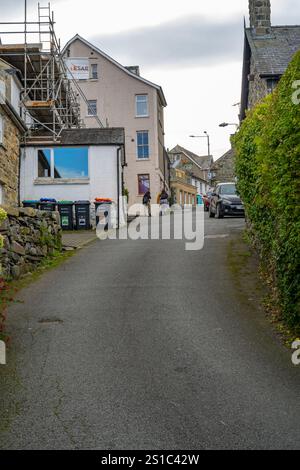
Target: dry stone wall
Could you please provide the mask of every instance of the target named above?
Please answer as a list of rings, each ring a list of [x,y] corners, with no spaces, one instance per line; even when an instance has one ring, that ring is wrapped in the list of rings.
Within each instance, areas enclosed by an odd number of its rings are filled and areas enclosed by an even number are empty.
[[[41,211],[30,208],[20,208],[4,207],[7,213],[7,217],[0,225],[0,233],[3,237],[3,247],[0,251],[0,262],[2,270],[1,276],[7,279],[16,279],[25,274],[34,271],[43,259],[51,255],[56,251],[61,250],[61,235],[60,218],[58,212],[51,212]]]

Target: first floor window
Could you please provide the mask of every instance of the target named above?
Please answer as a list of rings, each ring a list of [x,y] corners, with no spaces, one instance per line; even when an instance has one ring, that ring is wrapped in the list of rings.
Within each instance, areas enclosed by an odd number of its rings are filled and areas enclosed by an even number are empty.
[[[142,175],[138,175],[138,191],[139,195],[143,195],[148,191],[150,190],[150,178],[149,174],[144,174]]]
[[[138,159],[148,159],[149,157],[149,135],[148,131],[138,131],[137,134],[137,155]]]
[[[79,179],[88,177],[88,148],[86,147],[71,148],[65,147],[60,148],[54,148],[54,178],[62,178],[66,179],[71,178]]]
[[[38,177],[43,178],[51,177],[51,150],[49,149],[41,149],[39,150],[38,151]]]
[[[148,95],[136,95],[136,117],[148,117],[149,113],[148,106]]]
[[[57,179],[63,178],[64,179],[79,179],[88,178],[88,147],[59,147],[51,149],[38,149],[38,177],[42,178],[49,177]]]
[[[91,64],[91,79],[98,79],[98,64]]]
[[[88,100],[88,116],[97,116],[97,100]]]

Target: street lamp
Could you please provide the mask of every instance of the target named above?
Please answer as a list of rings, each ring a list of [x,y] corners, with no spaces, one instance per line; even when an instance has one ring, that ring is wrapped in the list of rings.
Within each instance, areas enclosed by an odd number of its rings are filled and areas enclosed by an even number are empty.
[[[208,150],[208,156],[210,156],[210,137],[207,131],[204,131],[204,134],[206,135],[198,135],[200,136],[194,135],[190,135],[190,138],[207,138]]]
[[[224,122],[224,123],[219,124],[219,127],[223,127],[224,128],[230,126],[236,126],[236,130],[238,130],[239,126],[239,124],[235,123],[228,123]]]

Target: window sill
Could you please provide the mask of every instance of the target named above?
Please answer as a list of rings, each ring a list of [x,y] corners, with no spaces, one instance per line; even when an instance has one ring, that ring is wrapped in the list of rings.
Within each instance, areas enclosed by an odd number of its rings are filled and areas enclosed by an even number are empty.
[[[136,159],[136,162],[144,162],[147,161],[145,162],[152,160],[149,158],[139,158],[141,159]]]
[[[97,115],[86,115],[85,118],[96,118],[99,116]]]
[[[86,185],[90,183],[90,179],[88,178],[81,179],[77,178],[72,179],[68,179],[42,178],[38,178],[34,180],[34,185],[64,185],[62,184],[72,185],[76,184],[77,185]]]
[[[150,116],[151,115],[146,115],[144,116],[135,116],[136,120],[137,119],[149,118]]]

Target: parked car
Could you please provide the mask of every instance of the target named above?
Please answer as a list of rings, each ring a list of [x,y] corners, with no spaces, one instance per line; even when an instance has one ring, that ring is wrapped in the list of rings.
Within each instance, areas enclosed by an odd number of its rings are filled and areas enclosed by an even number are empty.
[[[204,210],[207,212],[209,212],[210,202],[210,200],[212,193],[210,190],[208,193],[207,191],[207,194],[202,196],[204,205]]]
[[[228,216],[237,216],[244,217],[245,215],[244,206],[239,195],[237,193],[236,183],[219,183],[211,196],[209,211],[209,216],[212,218],[216,217],[220,219],[227,215]]]

